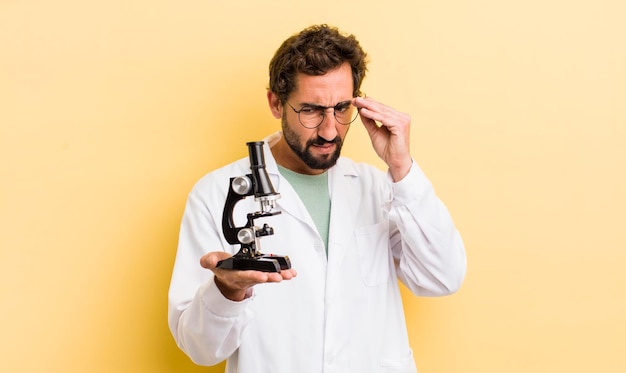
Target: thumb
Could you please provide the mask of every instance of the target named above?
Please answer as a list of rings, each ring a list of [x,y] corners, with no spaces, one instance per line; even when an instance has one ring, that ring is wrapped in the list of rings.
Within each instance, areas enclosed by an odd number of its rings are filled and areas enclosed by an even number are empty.
[[[361,121],[369,135],[371,137],[378,129],[379,128],[376,122],[372,119],[368,118],[364,116],[361,116]]]
[[[223,252],[217,251],[219,252],[212,252],[208,253],[201,257],[200,262],[201,266],[204,268],[208,269],[212,269],[216,268],[217,264],[219,261],[230,257],[231,255],[229,253]]]

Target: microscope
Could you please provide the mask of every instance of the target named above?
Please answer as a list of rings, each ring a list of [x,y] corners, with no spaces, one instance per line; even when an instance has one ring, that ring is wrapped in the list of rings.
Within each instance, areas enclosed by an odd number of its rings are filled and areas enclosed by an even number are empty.
[[[261,254],[260,249],[260,238],[264,236],[273,235],[275,230],[266,223],[261,227],[253,225],[255,219],[277,215],[282,212],[274,209],[276,200],[281,196],[275,191],[265,168],[265,162],[263,150],[263,141],[247,142],[249,154],[251,174],[230,178],[230,184],[223,212],[222,223],[222,228],[225,239],[231,244],[241,246],[238,252],[233,256],[227,259],[218,261],[217,268],[237,270],[254,270],[266,272],[279,272],[284,269],[292,268],[288,256],[279,256],[271,254]],[[255,201],[259,202],[261,210],[247,214],[247,223],[242,227],[236,227],[233,218],[233,213],[236,203],[250,196],[254,196]]]

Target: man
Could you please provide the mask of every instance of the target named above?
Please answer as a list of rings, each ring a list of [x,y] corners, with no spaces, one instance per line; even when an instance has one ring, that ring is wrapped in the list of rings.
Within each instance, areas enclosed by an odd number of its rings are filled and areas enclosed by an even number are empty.
[[[435,195],[432,186],[410,155],[410,117],[368,97],[361,97],[360,86],[366,70],[366,55],[355,38],[341,34],[337,29],[323,25],[310,27],[287,39],[277,51],[270,64],[270,82],[267,97],[271,113],[282,122],[282,131],[265,139],[266,168],[274,186],[281,196],[276,205],[281,214],[267,218],[276,234],[262,238],[263,252],[288,255],[294,268],[275,273],[216,269],[217,262],[234,254],[239,248],[228,244],[222,236],[220,221],[230,178],[250,173],[249,159],[244,159],[210,173],[200,180],[190,193],[181,226],[179,245],[169,293],[169,326],[179,347],[197,364],[212,365],[227,359],[227,372],[307,373],[312,372],[416,372],[415,364],[409,344],[398,282],[398,278],[417,296],[437,296],[450,294],[459,289],[465,274],[466,262],[463,243],[445,207]],[[351,124],[358,115],[367,131],[374,149],[388,167],[387,174],[369,165],[358,164],[340,156],[341,147]],[[251,197],[238,202],[239,218],[259,208]]]

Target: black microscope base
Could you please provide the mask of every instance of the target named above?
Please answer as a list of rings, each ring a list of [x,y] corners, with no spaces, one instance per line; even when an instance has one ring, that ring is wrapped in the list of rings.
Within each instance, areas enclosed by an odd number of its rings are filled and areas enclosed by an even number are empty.
[[[270,254],[268,255],[262,255],[256,258],[250,257],[234,256],[218,262],[217,267],[222,269],[243,270],[253,270],[265,272],[279,272],[282,270],[291,268],[291,264],[288,256],[278,256]]]

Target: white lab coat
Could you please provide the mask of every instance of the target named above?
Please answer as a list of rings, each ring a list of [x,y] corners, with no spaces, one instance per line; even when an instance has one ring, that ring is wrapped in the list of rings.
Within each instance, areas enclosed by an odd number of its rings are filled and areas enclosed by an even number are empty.
[[[298,276],[292,280],[279,283],[257,285],[249,298],[241,302],[233,302],[224,298],[214,284],[212,272],[199,266],[200,257],[210,251],[223,250],[234,254],[240,247],[226,243],[221,230],[222,212],[231,177],[250,173],[248,157],[208,174],[195,185],[189,196],[181,226],[179,245],[169,292],[169,326],[178,345],[196,364],[213,365],[228,358],[227,372],[256,373],[417,372],[407,334],[397,277],[416,295],[434,296],[451,294],[459,288],[465,275],[466,261],[463,243],[445,207],[437,198],[430,183],[415,162],[409,174],[400,182],[392,183],[391,178],[373,167],[342,158],[328,171],[331,205],[328,257],[321,239],[304,205],[288,182],[280,175],[267,143],[276,142],[276,134],[266,140],[265,151],[266,167],[275,188],[281,195],[276,206],[283,213],[255,221],[256,226],[267,223],[274,228],[276,234],[261,238],[261,252],[288,255]],[[235,210],[235,225],[244,226],[246,213],[259,210],[259,204],[251,197],[239,202]]]

